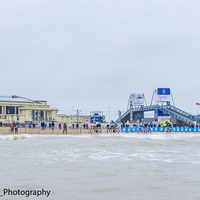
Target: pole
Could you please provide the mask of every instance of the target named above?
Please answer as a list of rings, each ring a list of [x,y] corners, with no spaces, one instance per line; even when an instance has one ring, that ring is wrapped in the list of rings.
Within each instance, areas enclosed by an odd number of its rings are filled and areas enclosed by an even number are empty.
[[[110,123],[110,106],[109,108],[109,114],[108,112],[109,116],[109,120],[108,120]]]
[[[78,123],[78,108],[77,110],[77,125]]]
[[[79,114],[81,111],[80,109],[80,112],[77,108],[77,124],[79,124]]]
[[[127,110],[131,109],[129,108],[130,100],[130,96],[128,99]]]
[[[144,98],[146,106],[147,106],[147,104],[145,96],[144,97]]]
[[[152,105],[154,94],[155,91],[153,91],[153,93],[151,103],[150,105]]]
[[[170,90],[172,99],[174,106],[175,106],[174,100],[173,97],[172,92]]]
[[[73,122],[73,107],[75,106],[72,106],[72,124]]]
[[[122,111],[118,110],[118,117],[120,121],[121,124],[121,112]]]

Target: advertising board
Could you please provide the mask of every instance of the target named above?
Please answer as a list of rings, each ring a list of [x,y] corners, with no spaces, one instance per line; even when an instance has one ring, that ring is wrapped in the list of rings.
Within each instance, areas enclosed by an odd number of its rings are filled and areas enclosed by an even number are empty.
[[[91,117],[90,119],[90,123],[93,123],[95,121],[96,122],[103,123],[103,117]]]
[[[170,88],[158,88],[154,90],[154,102],[155,106],[158,102],[170,102],[171,98],[171,95]]]
[[[103,123],[103,112],[101,111],[91,111],[90,114],[90,123],[93,123],[95,121],[96,122]]]
[[[163,121],[167,121],[171,118],[169,117],[170,115],[166,113],[165,113],[162,111],[158,109],[155,109],[154,112],[154,118],[155,122],[159,122],[159,123]]]
[[[178,127],[172,129],[174,130],[172,131],[177,132],[200,132],[200,128],[187,128],[189,127],[183,128],[184,127],[180,128],[176,128]],[[130,127],[126,128],[121,128],[121,132],[127,132],[125,133],[132,132],[136,132],[137,134],[137,128],[133,127]],[[155,127],[151,128],[152,132],[163,132],[164,128],[162,127]]]
[[[132,108],[132,106],[143,106],[144,104],[144,94],[142,93],[133,93],[132,95],[131,93],[129,99],[130,97],[130,108]]]

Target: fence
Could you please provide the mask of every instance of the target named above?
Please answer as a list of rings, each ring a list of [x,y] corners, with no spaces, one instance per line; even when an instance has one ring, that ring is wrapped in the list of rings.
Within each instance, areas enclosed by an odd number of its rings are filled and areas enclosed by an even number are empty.
[[[195,132],[193,133],[197,132],[200,132],[200,128],[173,128],[174,132],[192,132],[190,133]],[[127,127],[129,128],[125,127],[127,128],[121,128],[121,132],[137,132],[137,129],[139,128],[133,127]],[[163,132],[165,128],[159,127],[153,127],[151,128],[152,132]]]

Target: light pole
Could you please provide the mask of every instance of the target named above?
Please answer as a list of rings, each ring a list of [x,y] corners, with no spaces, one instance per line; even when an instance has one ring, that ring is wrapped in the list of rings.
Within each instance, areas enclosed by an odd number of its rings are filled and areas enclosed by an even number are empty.
[[[109,109],[109,113],[108,111],[109,119],[109,123],[110,121],[110,106]]]
[[[9,122],[9,117],[10,111],[8,109],[8,124]]]
[[[73,122],[73,107],[75,106],[72,106],[72,124]]]

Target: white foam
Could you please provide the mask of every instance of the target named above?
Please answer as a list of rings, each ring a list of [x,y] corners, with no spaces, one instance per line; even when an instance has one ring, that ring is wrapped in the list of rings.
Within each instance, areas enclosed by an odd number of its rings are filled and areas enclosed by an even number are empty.
[[[14,135],[0,135],[0,140],[13,140],[24,139],[30,137],[28,134],[16,134]]]

